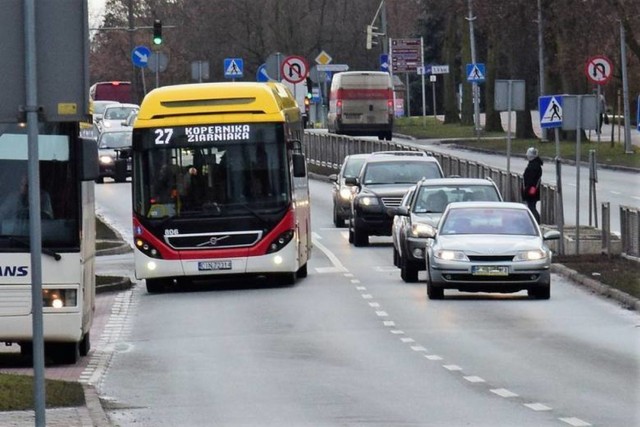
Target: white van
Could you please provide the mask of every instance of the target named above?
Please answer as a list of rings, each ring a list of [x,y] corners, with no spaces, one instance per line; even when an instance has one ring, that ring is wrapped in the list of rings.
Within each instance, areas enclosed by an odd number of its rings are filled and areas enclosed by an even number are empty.
[[[355,135],[377,135],[379,139],[391,140],[392,136],[394,113],[393,88],[390,75],[386,72],[372,71],[348,71],[334,74],[331,85],[328,119],[328,130],[333,133]]]

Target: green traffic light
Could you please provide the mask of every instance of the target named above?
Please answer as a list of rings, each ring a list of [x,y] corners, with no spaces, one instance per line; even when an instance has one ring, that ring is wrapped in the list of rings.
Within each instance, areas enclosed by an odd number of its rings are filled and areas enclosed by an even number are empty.
[[[162,44],[162,38],[160,37],[154,37],[153,39],[153,43],[156,45],[158,45]]]
[[[161,20],[154,20],[153,29],[153,44],[158,45],[162,44],[162,24]]]

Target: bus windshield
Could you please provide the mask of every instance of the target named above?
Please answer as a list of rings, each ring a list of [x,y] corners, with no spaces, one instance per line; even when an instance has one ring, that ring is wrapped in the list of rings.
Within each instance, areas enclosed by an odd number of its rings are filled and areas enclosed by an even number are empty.
[[[69,136],[59,135],[55,125],[47,125],[40,123],[38,139],[40,166],[40,190],[42,243],[43,247],[57,250],[77,249],[79,245],[78,226],[79,207],[77,198],[75,170],[72,165]],[[0,124],[0,195],[0,252],[17,252],[29,250],[29,225],[28,170],[28,140],[25,128],[14,124]]]
[[[135,129],[133,140],[137,175],[134,179],[139,184],[134,187],[134,209],[139,216],[150,218],[190,217],[227,216],[267,213],[274,213],[289,206],[290,196],[289,171],[282,123],[254,124],[205,125],[165,128]]]

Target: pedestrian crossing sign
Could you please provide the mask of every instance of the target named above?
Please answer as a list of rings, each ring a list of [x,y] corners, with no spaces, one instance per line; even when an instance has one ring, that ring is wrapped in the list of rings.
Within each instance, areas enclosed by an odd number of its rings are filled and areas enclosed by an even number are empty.
[[[239,78],[243,77],[243,60],[240,58],[224,58],[224,78]]]
[[[466,66],[467,82],[484,82],[485,78],[485,64],[481,63],[475,63],[473,64],[467,64]]]
[[[562,127],[563,116],[562,107],[562,95],[554,95],[552,96],[545,96],[539,97],[539,104],[540,124],[542,128],[547,128]]]

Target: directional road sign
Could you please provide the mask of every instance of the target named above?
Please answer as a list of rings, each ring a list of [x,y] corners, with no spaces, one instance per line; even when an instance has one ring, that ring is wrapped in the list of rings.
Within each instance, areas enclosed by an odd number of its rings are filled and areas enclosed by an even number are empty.
[[[380,71],[388,72],[389,70],[389,55],[387,54],[381,54],[380,57]]]
[[[421,39],[418,38],[414,39],[391,39],[391,64],[393,73],[397,73],[401,72],[405,73],[410,72],[416,72],[419,65],[422,65]]]
[[[562,107],[563,103],[563,99],[561,95],[554,95],[550,96],[545,96],[539,97],[539,104],[540,124],[542,128],[549,128],[562,127],[563,117],[563,112]]]
[[[479,63],[474,64],[467,64],[466,68],[467,82],[483,82],[485,79],[485,64]]]
[[[147,67],[149,58],[151,54],[151,50],[145,46],[136,46],[132,51],[131,57],[134,65],[140,68],[144,68]]]
[[[350,67],[346,64],[331,64],[321,65],[319,64],[316,66],[318,71],[325,71],[336,72],[347,71]]]
[[[266,70],[266,64],[261,64],[257,70],[256,75],[256,81],[259,82],[267,82],[271,80],[271,79]]]
[[[282,62],[281,69],[281,76],[287,81],[293,83],[298,83],[302,81],[308,76],[309,68],[306,60],[299,56],[289,56]]]
[[[587,76],[593,83],[603,85],[607,83],[611,79],[613,68],[612,62],[606,57],[602,56],[594,56],[588,60],[585,71]]]
[[[431,65],[426,68],[430,67],[430,72],[427,68],[427,74],[448,74],[449,72],[449,65]]]
[[[241,78],[243,75],[243,59],[239,58],[225,58],[223,66],[224,68],[224,78]]]

